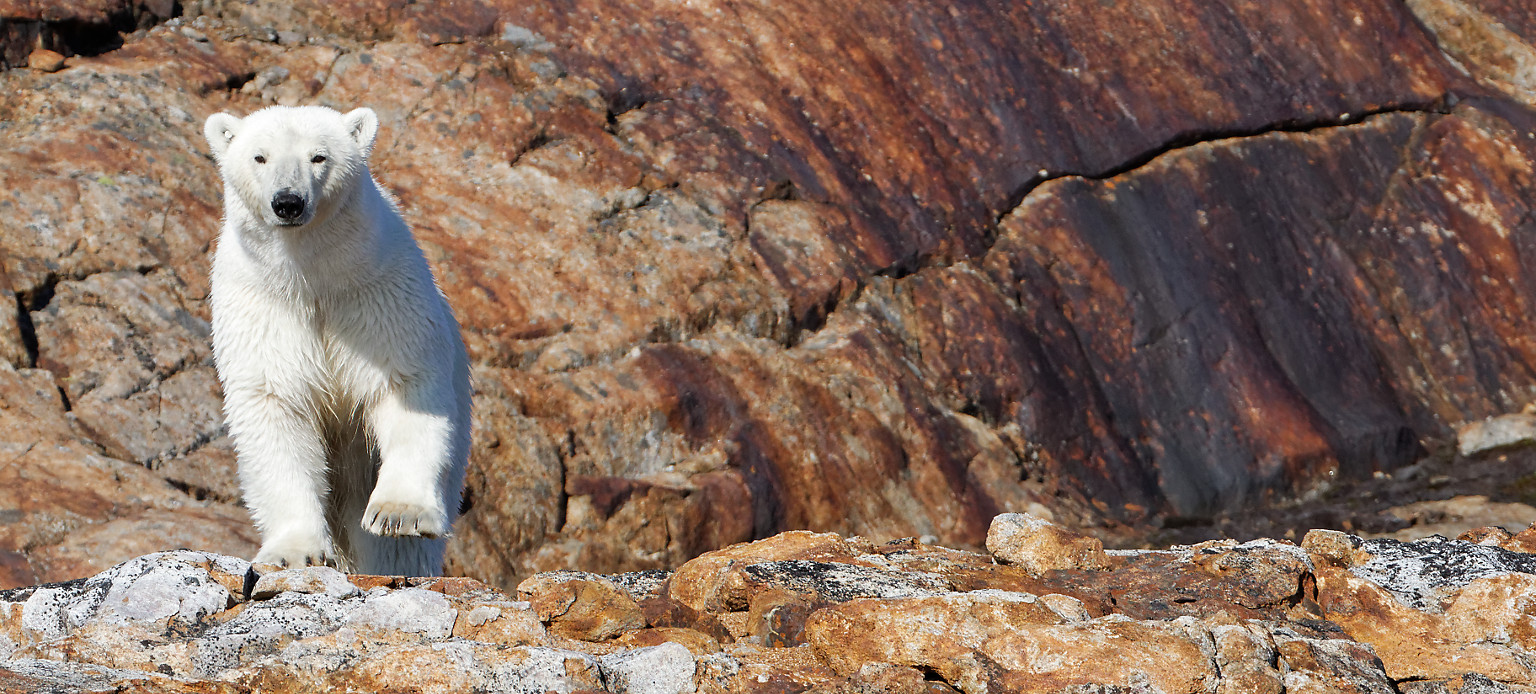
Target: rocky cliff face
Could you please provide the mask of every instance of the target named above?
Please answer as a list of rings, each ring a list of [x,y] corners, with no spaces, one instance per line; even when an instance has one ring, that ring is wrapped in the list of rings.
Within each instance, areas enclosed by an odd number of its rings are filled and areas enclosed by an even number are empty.
[[[980,546],[995,512],[1025,510],[1108,531],[1170,516],[1195,517],[1407,464],[1462,423],[1517,410],[1536,399],[1531,236],[1536,230],[1536,14],[1524,3],[1489,0],[1062,3],[637,2],[454,2],[431,8],[403,0],[0,3],[0,145],[0,290],[15,307],[0,322],[0,586],[85,576],[147,551],[185,546],[248,557],[255,541],[238,501],[207,345],[207,256],[220,216],[216,173],[199,135],[207,114],[297,103],[375,107],[384,123],[374,171],[398,195],[461,319],[476,367],[478,437],[449,570],[505,588],[543,569],[618,571],[673,567],[704,551],[794,528]]]
[[[344,575],[324,566],[280,571],[213,553],[182,551],[140,556],[83,581],[0,592],[0,684],[7,692],[102,691],[165,692],[609,692],[639,694],[810,692],[852,694],[1159,692],[1166,694],[1239,694],[1321,692],[1448,694],[1529,694],[1536,679],[1536,533],[1484,529],[1459,540],[1367,540],[1333,531],[1313,531],[1299,546],[1285,541],[1221,541],[1154,551],[1105,551],[1097,541],[1031,516],[1012,513],[991,523],[988,556],[907,540],[878,545],[860,537],[793,532],[704,554],[671,571],[606,575],[565,571],[534,575],[506,594],[471,579],[402,579]]]

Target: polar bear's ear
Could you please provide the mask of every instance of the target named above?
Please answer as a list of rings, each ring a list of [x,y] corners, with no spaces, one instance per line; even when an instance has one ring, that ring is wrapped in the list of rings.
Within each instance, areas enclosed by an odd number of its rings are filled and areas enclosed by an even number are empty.
[[[355,141],[366,156],[371,153],[378,127],[378,119],[374,111],[369,108],[359,108],[344,114],[344,125],[349,136]]]
[[[223,112],[212,115],[205,121],[204,134],[216,158],[221,159],[239,130],[241,125],[240,119]]]

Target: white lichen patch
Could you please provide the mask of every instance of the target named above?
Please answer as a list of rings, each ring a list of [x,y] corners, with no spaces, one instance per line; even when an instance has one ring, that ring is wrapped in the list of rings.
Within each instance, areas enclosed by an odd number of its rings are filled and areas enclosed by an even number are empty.
[[[1373,582],[1390,592],[1401,602],[1421,611],[1442,614],[1445,601],[1475,580],[1515,573],[1536,574],[1536,555],[1513,552],[1494,547],[1432,536],[1412,542],[1378,539],[1365,540],[1361,546],[1373,558],[1350,569],[1356,576]]]

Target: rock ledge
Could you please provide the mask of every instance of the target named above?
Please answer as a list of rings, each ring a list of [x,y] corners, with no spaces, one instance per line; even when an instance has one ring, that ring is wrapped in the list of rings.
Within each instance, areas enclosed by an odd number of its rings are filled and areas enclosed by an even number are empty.
[[[1071,531],[1038,519],[1004,515],[994,521],[996,557],[904,540],[878,546],[862,538],[793,531],[705,554],[670,572],[609,575],[557,571],[528,578],[513,597],[466,578],[412,579],[344,574],[322,567],[278,571],[212,553],[182,551],[143,555],[86,580],[0,591],[0,683],[6,691],[265,692],[311,691],[714,692],[1322,692],[1536,692],[1536,555],[1524,553],[1533,533],[1478,533],[1406,543],[1315,530],[1298,546],[1284,541],[1212,542],[1163,550],[1091,552],[1092,562],[1061,562],[1062,547],[1091,546]]]

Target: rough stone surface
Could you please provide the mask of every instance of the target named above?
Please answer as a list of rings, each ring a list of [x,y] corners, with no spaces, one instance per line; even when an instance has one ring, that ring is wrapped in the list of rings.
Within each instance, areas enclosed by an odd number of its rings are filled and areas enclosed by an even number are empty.
[[[51,73],[56,72],[65,66],[65,56],[53,51],[45,49],[39,49],[34,51],[27,56],[27,66],[35,70]]]
[[[1536,523],[1536,507],[1525,503],[1495,502],[1483,495],[1456,496],[1450,499],[1418,502],[1388,509],[1386,513],[1407,523],[1409,527],[1380,536],[1407,541],[1420,539],[1435,535],[1455,537],[1463,534],[1465,528],[1503,531],[1509,535]]]
[[[450,547],[449,570],[510,591],[528,576],[557,568],[609,572],[673,569],[708,551],[800,528],[866,537],[871,548],[905,536],[979,548],[1003,511],[1048,518],[1103,540],[1131,544],[1152,528],[1391,471],[1449,440],[1459,426],[1518,411],[1536,399],[1536,274],[1528,261],[1536,195],[1528,5],[1507,0],[1154,0],[1140,3],[455,1],[441,7],[402,0],[0,1],[0,580],[4,586],[85,577],[133,556],[183,546],[249,556],[255,539],[240,508],[206,335],[208,258],[221,195],[199,124],[213,111],[243,113],[275,103],[373,107],[381,115],[378,178],[397,195],[465,329],[477,383],[477,431],[464,515]],[[721,580],[668,599],[696,611],[748,603],[754,585],[743,568],[714,567]],[[1017,587],[1036,579],[963,561],[939,574],[953,586],[1005,575]],[[27,56],[42,48],[67,58],[58,72],[24,69]]]
[[[1025,514],[1010,513],[997,516],[990,525],[986,543],[988,551],[1001,562],[1019,565],[1031,573],[1039,575],[1051,570],[1102,569],[1108,566],[1109,560],[1099,539],[1072,532],[1051,523],[1045,519]]]
[[[1435,36],[1442,49],[1469,70],[1479,82],[1528,105],[1536,105],[1536,14],[1528,4],[1506,0],[1407,0],[1407,5]]]
[[[1462,456],[1471,456],[1502,448],[1536,445],[1536,415],[1522,412],[1494,417],[1484,420],[1470,423],[1458,429],[1457,433],[1458,449]]]
[[[1401,543],[1383,540],[1366,540],[1360,548],[1369,558],[1350,567],[1351,572],[1386,589],[1407,605],[1424,610],[1439,611],[1450,596],[1460,591],[1469,583],[1478,579],[1509,575],[1513,573],[1536,574],[1536,555],[1487,546],[1434,537],[1409,543]]]
[[[283,592],[290,592],[310,594],[322,594],[334,598],[342,598],[354,596],[361,592],[357,586],[347,580],[346,575],[329,567],[316,566],[276,571],[262,575],[251,588],[250,597],[257,600],[265,600]]]
[[[531,599],[520,602],[478,581],[344,575],[327,568],[269,571],[232,557],[189,551],[145,555],[81,581],[0,591],[0,687],[20,693],[70,691],[219,692],[472,691],[748,694],[768,691],[1069,694],[1142,691],[1189,694],[1271,694],[1302,693],[1529,694],[1536,671],[1536,556],[1458,540],[1392,541],[1324,531],[1311,533],[1304,547],[1271,540],[1109,553],[1105,569],[1062,569],[1035,576],[981,554],[909,542],[876,547],[830,534],[792,533],[711,552],[655,583],[632,576],[557,571],[528,578],[519,589]],[[693,611],[670,596],[710,595]]]
[[[640,605],[619,586],[597,575],[589,578],[554,573],[536,575],[518,585],[518,594],[530,603],[539,619],[549,625],[551,633],[580,640],[598,641],[614,637],[624,632],[646,626],[646,617]]]

